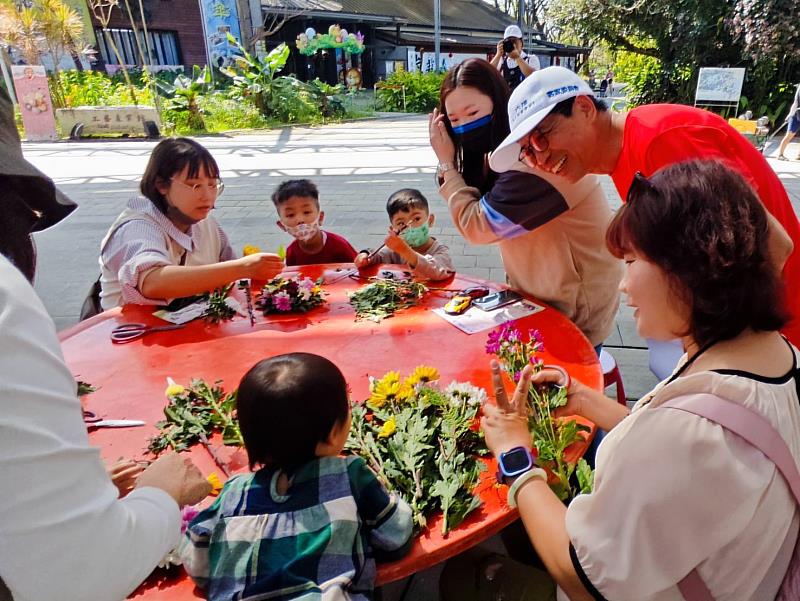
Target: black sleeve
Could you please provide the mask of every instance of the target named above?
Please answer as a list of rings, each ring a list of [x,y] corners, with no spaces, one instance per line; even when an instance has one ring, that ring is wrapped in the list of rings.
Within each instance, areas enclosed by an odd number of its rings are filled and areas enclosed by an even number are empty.
[[[578,559],[574,546],[570,542],[569,549],[570,557],[574,568],[582,584],[589,594],[597,601],[608,601],[596,588],[587,577]]]
[[[563,195],[551,184],[542,178],[531,173],[511,170],[500,174],[493,187],[484,195],[482,200],[494,211],[501,214],[508,220],[530,231],[548,222],[570,208]]]

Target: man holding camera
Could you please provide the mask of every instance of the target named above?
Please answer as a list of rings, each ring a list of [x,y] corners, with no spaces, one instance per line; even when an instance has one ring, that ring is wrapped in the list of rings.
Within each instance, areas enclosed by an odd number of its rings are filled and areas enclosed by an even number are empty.
[[[523,50],[522,31],[517,25],[510,25],[505,30],[503,39],[497,45],[497,52],[490,62],[494,66],[500,70],[504,79],[512,91],[528,76],[535,71],[540,69],[539,59],[534,55],[529,55]]]

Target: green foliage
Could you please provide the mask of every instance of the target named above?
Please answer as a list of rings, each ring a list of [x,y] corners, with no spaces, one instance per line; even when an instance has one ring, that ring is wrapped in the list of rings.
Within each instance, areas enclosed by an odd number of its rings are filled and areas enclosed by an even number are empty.
[[[211,70],[207,66],[202,69],[194,64],[192,76],[188,77],[183,74],[178,74],[171,84],[163,81],[156,81],[157,88],[168,97],[168,101],[165,105],[165,109],[178,113],[187,113],[186,121],[189,128],[200,130],[206,129],[203,117],[204,112],[200,104],[200,98],[213,91],[213,87]]]
[[[381,380],[373,381],[372,395],[365,405],[353,403],[351,409],[351,432],[345,449],[362,457],[378,476],[383,485],[400,495],[412,508],[415,530],[425,527],[428,518],[438,510],[443,513],[442,534],[445,535],[463,521],[466,516],[481,505],[481,500],[472,494],[481,473],[485,468],[477,455],[487,453],[480,434],[473,430],[481,400],[486,398],[485,391],[468,384],[454,382],[442,391],[427,382],[410,383],[412,377],[401,384],[398,372],[389,372]],[[385,394],[392,389],[394,394]]]
[[[233,286],[233,282],[223,287],[210,292],[205,295],[208,303],[208,306],[203,315],[206,321],[210,323],[217,323],[231,320],[236,314],[236,310],[228,303],[228,296]]]
[[[419,72],[395,71],[383,82],[378,85],[377,92],[377,99],[383,107],[393,111],[420,113],[429,112],[439,104],[439,93],[445,74],[434,72],[423,73]]]
[[[800,29],[796,22],[796,2],[792,0],[615,0],[560,0],[549,14],[559,29],[584,44],[601,41],[613,51],[626,51],[657,59],[657,63],[642,63],[638,74],[628,73],[632,103],[673,102],[692,104],[700,67],[743,67],[747,69],[743,92],[751,106],[767,106],[772,114],[777,113],[781,99],[770,98],[774,90],[782,82],[796,82],[800,77]],[[621,57],[622,65],[614,65],[615,74],[632,66],[628,57]]]
[[[274,86],[276,75],[284,67],[289,55],[289,47],[285,44],[281,44],[269,52],[264,58],[248,53],[232,35],[228,34],[228,41],[237,47],[241,55],[235,58],[233,66],[221,69],[221,72],[231,78],[233,92],[239,97],[250,100],[263,115],[274,115],[279,106],[280,99],[276,97]]]
[[[94,71],[84,71],[71,70],[59,72],[58,76],[64,95],[65,106],[72,108],[80,106],[125,106],[133,104],[126,84],[118,77],[110,77],[106,74]],[[141,79],[135,85],[135,93],[140,104],[153,105],[153,99],[151,89]]]
[[[427,291],[427,287],[423,283],[403,280],[378,279],[362,288],[349,294],[350,302],[356,313],[356,321],[366,319],[377,322],[392,316],[397,311],[415,305]]]
[[[155,424],[160,433],[149,440],[148,451],[156,455],[171,449],[177,452],[188,451],[191,446],[198,442],[207,443],[210,436],[217,431],[222,434],[224,444],[244,447],[244,442],[235,416],[236,398],[236,391],[226,394],[217,381],[213,387],[202,380],[197,379],[192,381],[189,387],[173,386],[168,387],[168,404],[164,409],[165,419]]]

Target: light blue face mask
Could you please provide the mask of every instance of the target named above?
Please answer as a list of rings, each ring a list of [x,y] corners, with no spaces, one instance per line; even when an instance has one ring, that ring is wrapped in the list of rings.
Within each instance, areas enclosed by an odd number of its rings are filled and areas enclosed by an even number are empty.
[[[417,227],[407,227],[400,235],[400,237],[413,248],[419,247],[427,243],[430,237],[429,229],[429,225],[427,222],[422,225]]]
[[[484,126],[491,122],[492,118],[491,113],[485,116],[459,126],[454,126],[452,129],[455,134],[460,136],[464,134]]]

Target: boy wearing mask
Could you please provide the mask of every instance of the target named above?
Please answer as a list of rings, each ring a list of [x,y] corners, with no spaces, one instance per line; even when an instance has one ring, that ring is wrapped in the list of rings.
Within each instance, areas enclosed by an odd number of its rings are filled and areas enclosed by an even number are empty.
[[[320,210],[318,189],[314,183],[306,179],[284,181],[271,196],[279,218],[278,227],[295,238],[286,251],[286,266],[328,263],[348,263],[353,261],[357,253],[346,239],[333,233],[320,229],[325,217],[324,212]]]
[[[392,263],[408,265],[416,277],[435,281],[447,279],[455,273],[448,248],[430,235],[429,228],[434,224],[435,216],[429,212],[428,201],[418,189],[401,189],[390,196],[387,202],[387,210],[390,220],[390,224],[384,247],[374,254],[363,251],[355,258],[355,267],[362,268],[379,263]]]

